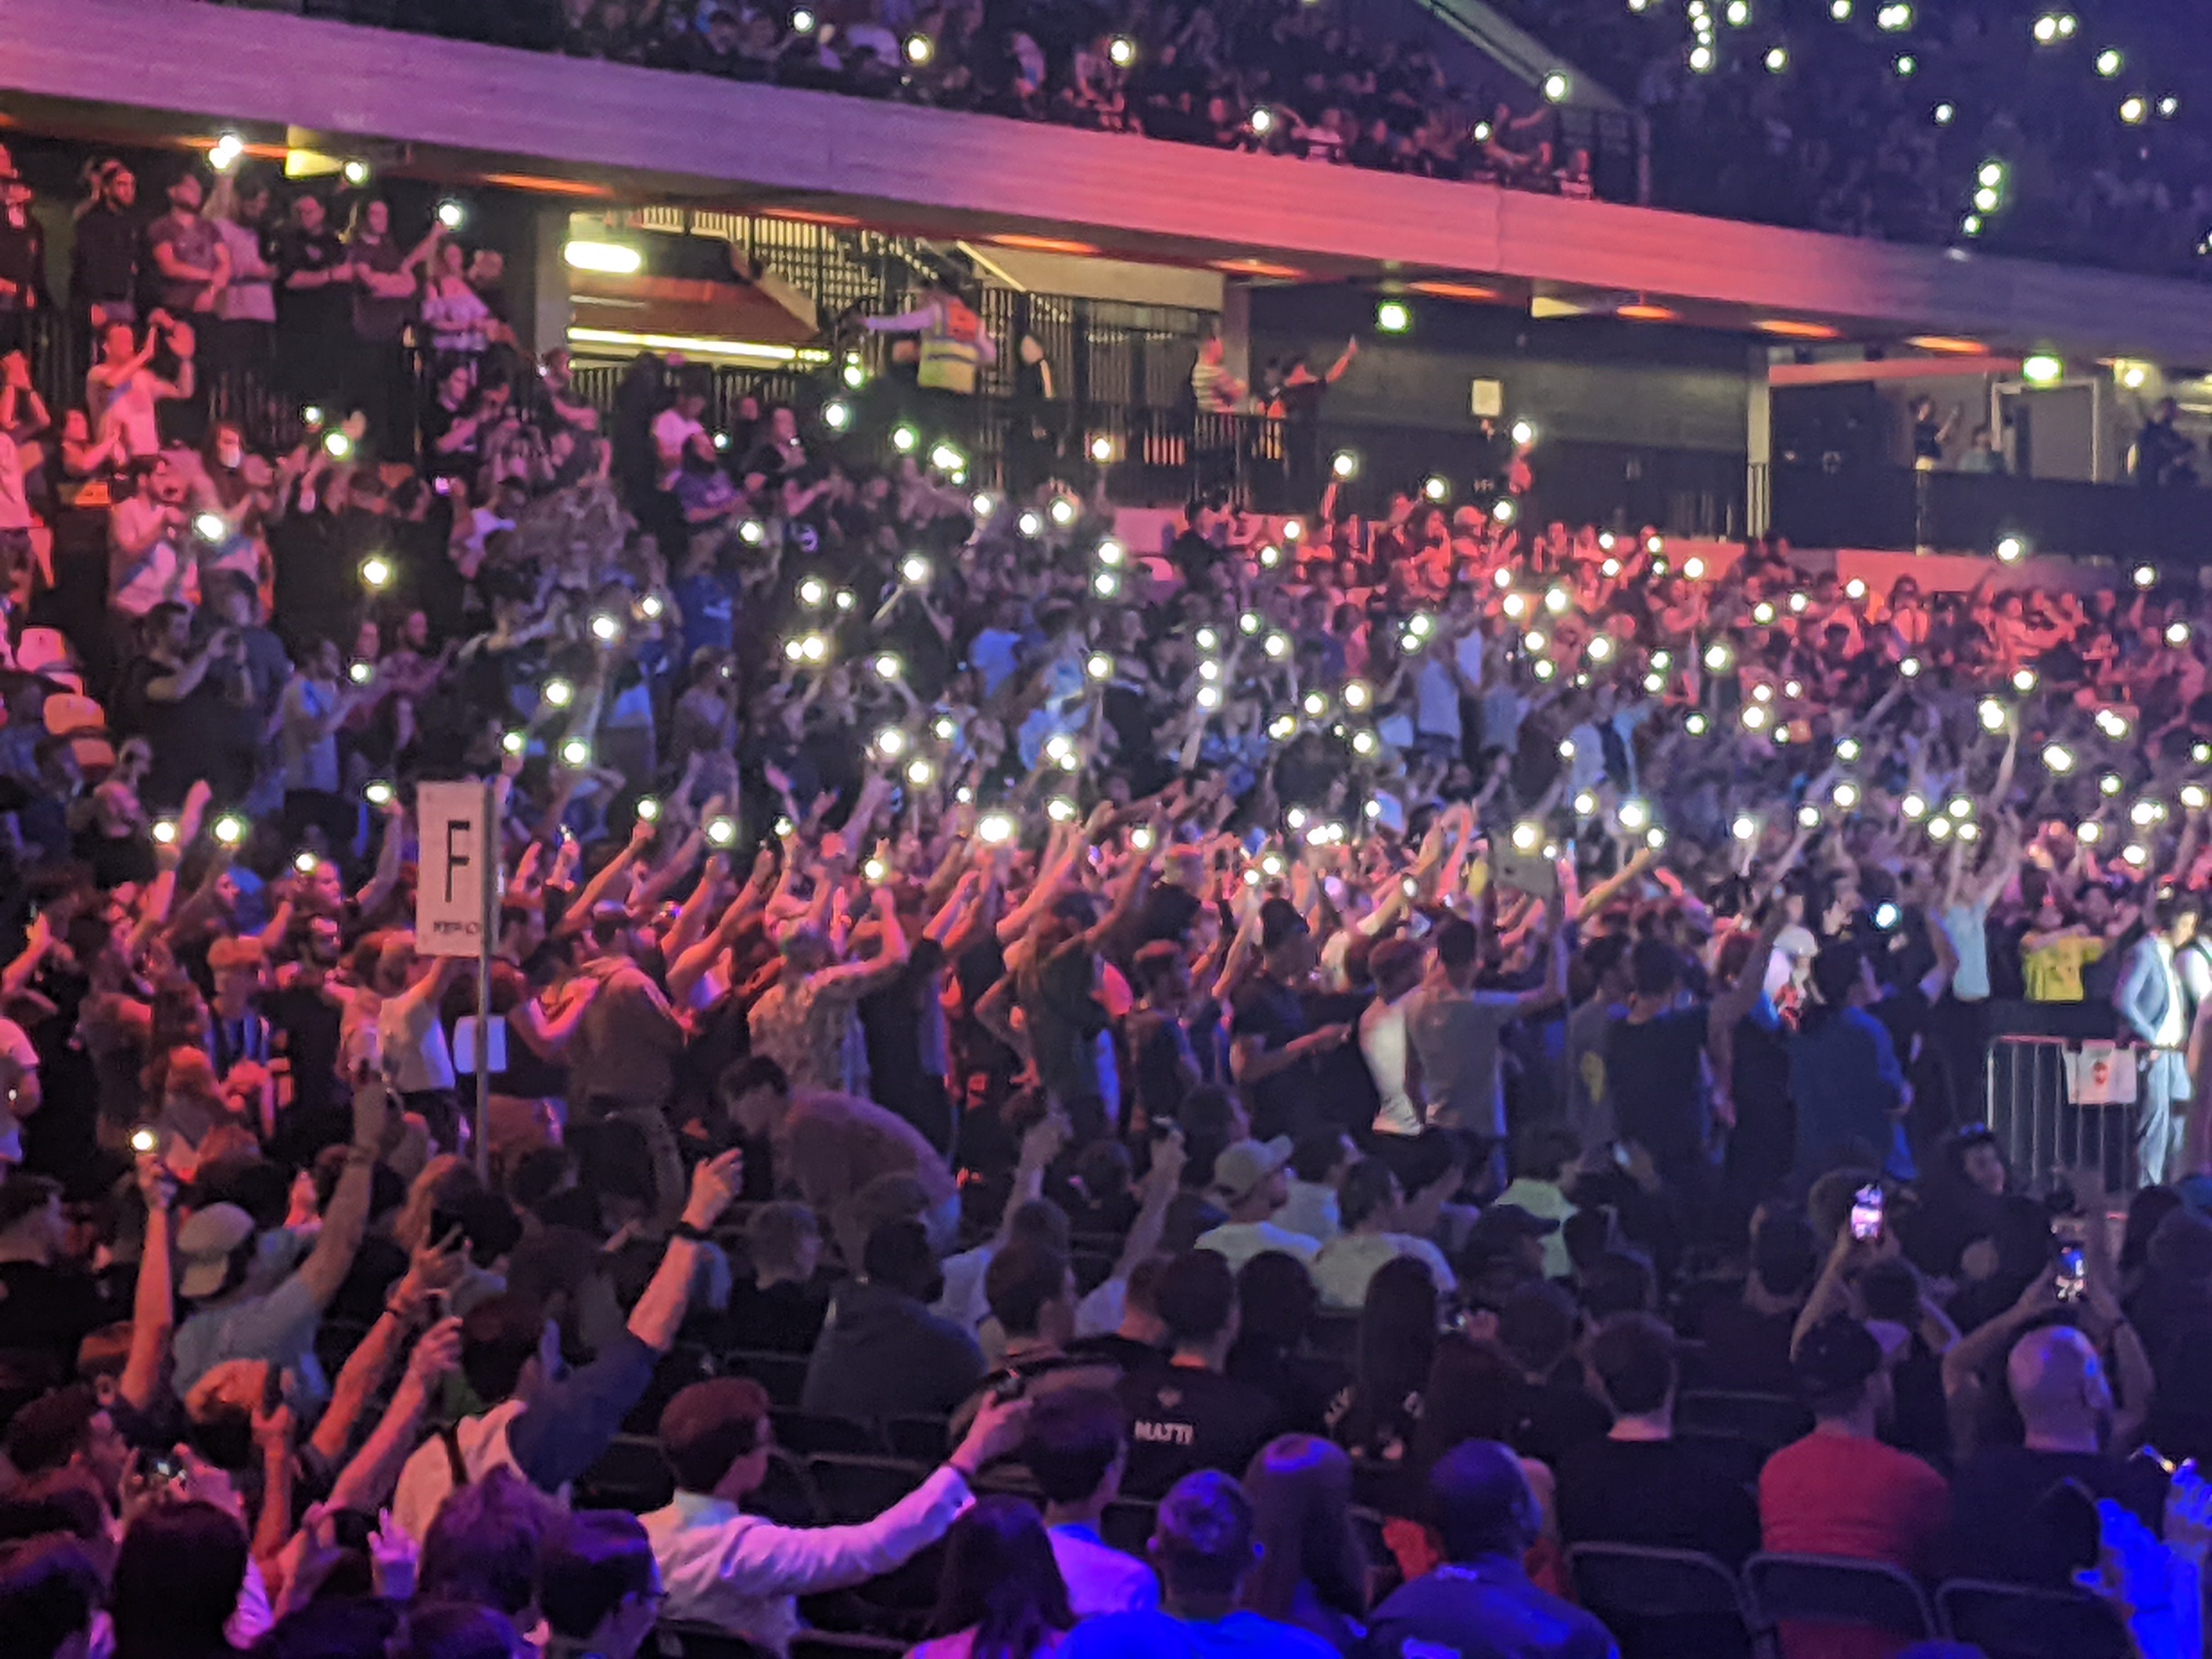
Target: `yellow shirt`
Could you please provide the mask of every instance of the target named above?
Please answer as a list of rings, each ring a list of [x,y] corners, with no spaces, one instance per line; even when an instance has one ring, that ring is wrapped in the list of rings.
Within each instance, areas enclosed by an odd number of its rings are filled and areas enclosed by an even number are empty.
[[[2083,999],[2082,968],[2097,960],[2104,954],[2105,941],[2095,937],[2070,936],[2052,940],[2039,949],[2023,954],[2023,970],[2028,1000],[2042,1002],[2081,1002]]]

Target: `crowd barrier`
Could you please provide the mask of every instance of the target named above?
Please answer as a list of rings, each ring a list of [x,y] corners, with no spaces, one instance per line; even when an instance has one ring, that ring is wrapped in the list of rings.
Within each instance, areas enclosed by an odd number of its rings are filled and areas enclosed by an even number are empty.
[[[2129,1193],[2144,1184],[2138,1155],[2137,1132],[2144,1091],[2140,1061],[2146,1054],[2175,1052],[2057,1036],[2018,1033],[1998,1036],[1990,1044],[1986,1085],[1986,1121],[1996,1135],[2016,1180],[2024,1188],[2039,1192],[2058,1183],[2063,1170],[2093,1167],[2102,1170],[2107,1192]]]

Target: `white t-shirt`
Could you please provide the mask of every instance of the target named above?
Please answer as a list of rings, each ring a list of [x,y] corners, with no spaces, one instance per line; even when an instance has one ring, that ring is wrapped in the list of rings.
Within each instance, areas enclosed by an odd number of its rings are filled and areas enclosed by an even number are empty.
[[[125,544],[140,544],[150,528],[150,520],[166,509],[135,494],[117,503],[111,511],[110,606],[126,616],[143,617],[157,604],[171,599],[189,604],[197,599],[196,570],[177,547],[174,530],[167,531],[133,558],[121,551]]]
[[[1433,655],[1425,657],[1415,679],[1416,726],[1421,735],[1442,738],[1455,744],[1462,739],[1458,684],[1448,667]]]
[[[1227,1223],[1198,1237],[1194,1247],[1224,1256],[1233,1271],[1238,1271],[1255,1256],[1272,1251],[1290,1255],[1310,1267],[1320,1249],[1315,1240],[1268,1221],[1243,1224]]]
[[[380,1052],[392,1066],[396,1087],[403,1094],[454,1088],[456,1075],[447,1037],[434,1001],[403,1002],[397,998],[385,1000],[378,1012],[378,1028]]]
[[[1381,1103],[1372,1126],[1375,1133],[1406,1136],[1417,1135],[1424,1127],[1422,1116],[1411,1098],[1408,1083],[1408,1068],[1412,1054],[1407,1028],[1407,1012],[1419,988],[1393,1004],[1374,1001],[1361,1014],[1358,1032],[1359,1048],[1375,1084]]]
[[[1363,1307],[1370,1279],[1385,1264],[1401,1255],[1409,1255],[1421,1261],[1428,1268],[1440,1294],[1455,1290],[1455,1279],[1440,1251],[1431,1242],[1407,1235],[1387,1233],[1379,1235],[1346,1235],[1325,1247],[1310,1266],[1324,1307],[1339,1310],[1357,1310]]]

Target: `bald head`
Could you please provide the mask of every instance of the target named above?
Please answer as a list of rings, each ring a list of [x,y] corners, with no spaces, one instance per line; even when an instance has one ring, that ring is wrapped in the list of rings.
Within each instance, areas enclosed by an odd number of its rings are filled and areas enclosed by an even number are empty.
[[[2112,1396],[2094,1347],[2082,1334],[2069,1327],[2053,1326],[2032,1331],[2015,1342],[2007,1361],[2007,1382],[2027,1429],[2027,1443],[2034,1449],[2098,1451],[2112,1408]]]

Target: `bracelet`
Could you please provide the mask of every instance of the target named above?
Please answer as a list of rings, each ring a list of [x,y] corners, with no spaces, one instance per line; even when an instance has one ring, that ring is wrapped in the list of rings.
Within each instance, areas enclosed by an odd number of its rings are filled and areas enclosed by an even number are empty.
[[[708,1231],[686,1221],[680,1220],[672,1230],[672,1237],[677,1239],[703,1244],[712,1243],[712,1236]]]
[[[349,1146],[346,1152],[343,1162],[345,1167],[373,1166],[378,1160],[374,1149]]]

